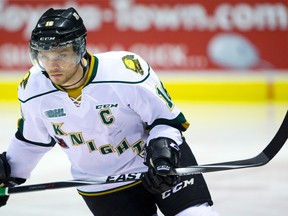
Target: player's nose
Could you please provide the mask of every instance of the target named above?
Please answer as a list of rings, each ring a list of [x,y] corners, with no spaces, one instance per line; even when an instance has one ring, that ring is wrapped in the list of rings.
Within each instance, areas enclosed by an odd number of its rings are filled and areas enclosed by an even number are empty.
[[[57,61],[53,60],[48,60],[50,61],[46,61],[44,67],[47,71],[59,71],[60,67],[59,63]]]

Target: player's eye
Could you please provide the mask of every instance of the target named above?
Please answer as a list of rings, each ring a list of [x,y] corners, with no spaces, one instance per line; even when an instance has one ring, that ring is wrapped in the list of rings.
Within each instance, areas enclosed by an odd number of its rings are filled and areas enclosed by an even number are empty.
[[[37,56],[39,57],[38,58],[42,60],[49,60],[49,57],[46,55],[41,54]]]
[[[58,55],[58,59],[59,57],[61,59],[62,57],[62,59],[67,57],[67,55],[63,53],[62,53]]]

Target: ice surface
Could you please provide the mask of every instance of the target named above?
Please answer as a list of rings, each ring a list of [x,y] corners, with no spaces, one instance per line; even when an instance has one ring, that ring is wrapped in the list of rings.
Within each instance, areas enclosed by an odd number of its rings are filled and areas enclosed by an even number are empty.
[[[199,164],[210,163],[250,158],[258,154],[270,141],[279,127],[288,107],[288,103],[251,103],[247,104],[241,103],[198,103],[176,102],[192,125],[185,134],[186,138],[198,160]],[[263,167],[204,174],[215,202],[214,208],[223,216],[273,216],[286,215],[288,211],[288,147],[287,143],[271,162]],[[16,215],[27,216],[61,216],[65,215],[74,216],[88,216],[92,215],[74,188],[62,189],[29,193],[15,194],[11,195],[7,205],[0,209],[0,216],[12,216]],[[68,160],[58,147],[51,151],[42,159],[33,173],[27,184],[71,179]],[[10,139],[15,132],[19,111],[18,105],[13,103],[0,103],[0,132],[1,136],[0,153],[6,149]]]

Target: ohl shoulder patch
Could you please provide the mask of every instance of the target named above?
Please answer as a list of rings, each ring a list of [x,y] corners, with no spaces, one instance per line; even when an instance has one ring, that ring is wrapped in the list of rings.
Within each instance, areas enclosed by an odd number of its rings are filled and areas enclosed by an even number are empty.
[[[30,76],[30,71],[27,73],[26,74],[21,82],[20,81],[20,85],[24,90],[26,86],[29,78]]]
[[[141,74],[142,76],[144,73],[144,72],[142,68],[138,59],[133,55],[127,55],[123,57],[122,56],[122,60],[126,68],[132,70],[137,73]]]

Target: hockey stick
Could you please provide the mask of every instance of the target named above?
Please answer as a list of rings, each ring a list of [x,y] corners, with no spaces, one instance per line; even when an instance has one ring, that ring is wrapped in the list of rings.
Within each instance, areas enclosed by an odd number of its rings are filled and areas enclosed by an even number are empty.
[[[193,175],[203,173],[221,171],[229,170],[234,169],[240,169],[253,167],[262,166],[268,163],[280,150],[285,143],[288,137],[288,110],[284,119],[279,129],[274,137],[271,141],[261,153],[254,157],[245,160],[241,160],[219,163],[210,164],[204,165],[198,165],[180,168],[177,168],[168,175],[177,175],[181,176],[186,175]],[[16,193],[38,191],[52,189],[56,189],[88,185],[92,185],[114,183],[125,182],[132,181],[141,180],[143,173],[139,172],[140,173],[135,173],[116,175],[96,178],[92,181],[75,180],[54,182],[47,183],[13,187],[9,188],[0,188],[0,196],[4,196],[9,194]]]
[[[239,169],[253,167],[262,166],[266,164],[278,153],[285,143],[288,137],[288,110],[280,127],[275,135],[271,141],[261,153],[254,157],[248,159],[219,163],[203,165],[191,166],[189,167],[177,168],[177,174],[181,176],[182,175],[188,175],[191,173],[195,174],[199,173],[203,173],[221,171],[235,169]]]

